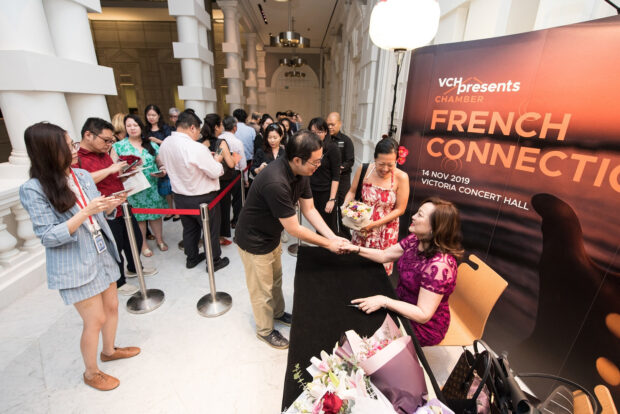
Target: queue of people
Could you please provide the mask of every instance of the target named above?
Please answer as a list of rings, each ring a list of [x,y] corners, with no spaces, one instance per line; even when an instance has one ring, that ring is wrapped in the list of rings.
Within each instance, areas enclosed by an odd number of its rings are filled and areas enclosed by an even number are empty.
[[[84,382],[100,390],[114,389],[120,382],[98,370],[96,358],[99,331],[103,338],[102,361],[131,357],[141,351],[137,347],[116,348],[115,340],[118,306],[117,293],[134,294],[138,289],[124,280],[137,274],[120,206],[125,200],[135,208],[158,209],[172,208],[193,209],[212,201],[243,173],[250,176],[237,182],[209,212],[210,234],[203,235],[200,216],[180,216],[187,269],[195,268],[207,255],[199,249],[201,236],[209,238],[215,272],[231,263],[220,248],[235,242],[242,261],[258,338],[276,349],[287,349],[288,341],[273,324],[291,325],[292,315],[286,311],[282,290],[281,237],[283,230],[294,237],[338,254],[357,254],[383,264],[389,277],[396,259],[400,277],[397,290],[399,301],[377,296],[352,300],[362,311],[370,313],[384,307],[410,318],[423,346],[441,342],[449,323],[448,298],[455,286],[457,263],[462,257],[459,214],[454,204],[435,198],[425,200],[411,220],[410,235],[398,242],[399,222],[409,203],[409,178],[403,170],[397,168],[398,142],[385,137],[376,144],[373,163],[361,164],[350,180],[355,160],[353,141],[342,132],[342,122],[337,111],[311,120],[305,129],[301,129],[301,117],[292,112],[276,114],[275,118],[238,109],[223,119],[217,114],[208,114],[202,121],[192,109],[168,111],[173,127],[163,123],[161,111],[155,104],[145,108],[146,127],[138,115],[113,116],[113,123],[90,117],[83,126],[81,143],[76,145],[62,128],[43,122],[26,129],[25,140],[31,163],[31,179],[20,188],[21,200],[32,219],[34,230],[46,248],[49,288],[58,289],[65,304],[73,304],[85,323],[80,345],[85,365]],[[166,252],[161,214],[139,213],[131,217],[139,250],[146,258],[154,255],[147,242],[147,227],[151,231],[159,251]],[[350,232],[342,225],[339,210],[354,198],[373,207],[370,224]],[[131,195],[122,182],[131,170],[142,173],[149,185],[143,190]],[[297,217],[297,208],[314,229],[302,226]],[[155,275],[158,269],[143,267],[143,275]],[[241,191],[247,191],[246,203],[241,206]],[[83,257],[78,267],[70,257]]]

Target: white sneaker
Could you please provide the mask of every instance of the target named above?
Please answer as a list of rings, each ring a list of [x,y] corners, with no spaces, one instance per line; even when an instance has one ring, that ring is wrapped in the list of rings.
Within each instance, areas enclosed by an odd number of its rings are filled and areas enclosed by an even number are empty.
[[[118,288],[117,291],[121,294],[127,296],[133,295],[135,293],[139,291],[139,287],[126,283],[125,284]]]
[[[153,267],[143,267],[143,276],[152,276],[158,273],[157,269]],[[132,278],[137,276],[137,273],[126,270],[125,275],[126,278]]]

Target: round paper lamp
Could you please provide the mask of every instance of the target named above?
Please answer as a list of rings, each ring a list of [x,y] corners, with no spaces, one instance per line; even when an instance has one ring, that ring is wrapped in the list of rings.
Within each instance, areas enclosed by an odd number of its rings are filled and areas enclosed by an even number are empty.
[[[370,19],[369,35],[373,43],[380,48],[394,50],[411,50],[429,43],[434,37],[438,28],[440,13],[438,2],[434,0],[381,0],[373,8]]]

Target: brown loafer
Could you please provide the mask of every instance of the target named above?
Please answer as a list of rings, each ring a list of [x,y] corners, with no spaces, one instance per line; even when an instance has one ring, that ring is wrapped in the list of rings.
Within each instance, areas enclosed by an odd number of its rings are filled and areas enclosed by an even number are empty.
[[[87,378],[85,374],[83,375],[84,383],[98,390],[103,391],[107,391],[112,390],[116,388],[120,385],[120,381],[116,378],[106,374],[102,372],[98,372],[90,379]]]
[[[137,347],[127,347],[121,348],[115,347],[115,352],[111,355],[105,355],[102,351],[100,354],[100,358],[102,362],[106,362],[120,359],[129,358],[133,357],[139,354],[141,350]]]

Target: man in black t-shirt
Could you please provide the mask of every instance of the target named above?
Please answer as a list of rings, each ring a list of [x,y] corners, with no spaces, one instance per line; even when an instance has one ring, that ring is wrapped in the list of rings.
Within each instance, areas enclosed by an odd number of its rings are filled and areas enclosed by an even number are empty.
[[[284,311],[284,300],[282,290],[282,271],[280,238],[283,228],[294,237],[315,245],[326,248],[337,254],[346,240],[336,236],[324,221],[314,205],[310,188],[309,178],[319,166],[323,155],[321,141],[313,132],[302,130],[295,134],[288,142],[286,148],[286,157],[279,158],[271,163],[259,174],[250,188],[246,202],[240,214],[235,233],[235,240],[243,262],[259,339],[278,349],[288,349],[288,340],[273,328],[274,320],[290,325],[292,316]],[[303,215],[320,234],[300,225],[296,216],[295,205],[298,201]]]

